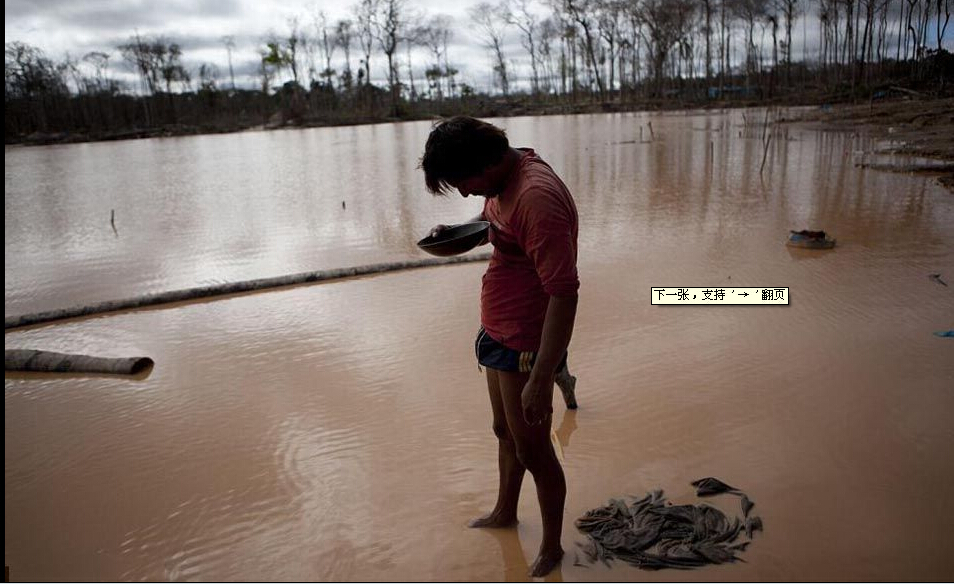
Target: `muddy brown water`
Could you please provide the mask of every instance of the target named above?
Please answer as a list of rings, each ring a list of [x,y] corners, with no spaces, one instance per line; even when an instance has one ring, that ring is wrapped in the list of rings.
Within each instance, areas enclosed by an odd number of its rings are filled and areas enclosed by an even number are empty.
[[[931,333],[954,328],[954,292],[927,277],[940,272],[954,286],[954,197],[931,179],[855,168],[864,151],[878,146],[866,137],[789,127],[771,143],[763,177],[761,131],[743,124],[740,111],[499,119],[517,145],[533,145],[565,178],[580,208],[581,303],[570,358],[581,409],[571,413],[556,401],[554,424],[564,450],[568,489],[563,541],[569,557],[547,580],[950,580],[949,550],[954,546],[954,423],[954,342]],[[418,270],[91,318],[5,333],[5,346],[117,356],[149,355],[157,365],[145,378],[5,375],[5,562],[15,580],[523,580],[542,533],[531,480],[525,482],[517,530],[469,531],[464,523],[494,504],[497,454],[484,382],[473,360],[481,263]],[[429,124],[404,124],[28,148],[5,150],[5,312],[6,316],[210,283],[418,257],[414,244],[432,224],[471,217],[479,201],[425,195],[416,164]],[[614,497],[662,488],[675,504],[696,502],[690,480],[716,476],[748,492],[766,526],[737,563],[686,572],[574,566],[575,518]],[[651,306],[651,286],[788,286],[789,306]],[[789,229],[826,229],[840,242],[830,253],[788,249],[783,242]],[[739,515],[732,497],[719,507]]]

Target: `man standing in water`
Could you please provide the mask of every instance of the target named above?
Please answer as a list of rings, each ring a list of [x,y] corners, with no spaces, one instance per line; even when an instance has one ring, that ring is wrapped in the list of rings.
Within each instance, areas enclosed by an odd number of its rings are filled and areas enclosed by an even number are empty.
[[[550,441],[553,386],[557,370],[563,372],[577,308],[579,281],[576,267],[578,218],[574,200],[561,179],[533,150],[512,148],[503,130],[474,118],[458,116],[437,124],[430,133],[421,162],[428,191],[439,195],[457,189],[462,196],[477,195],[485,197],[483,212],[476,219],[491,222],[488,238],[495,248],[481,287],[481,326],[475,343],[478,362],[485,367],[493,415],[493,430],[498,439],[499,485],[497,504],[488,515],[471,521],[470,527],[511,527],[517,522],[517,504],[525,471],[529,470],[535,482],[543,523],[543,541],[529,574],[537,578],[550,572],[562,559],[561,533],[566,490],[565,477]]]

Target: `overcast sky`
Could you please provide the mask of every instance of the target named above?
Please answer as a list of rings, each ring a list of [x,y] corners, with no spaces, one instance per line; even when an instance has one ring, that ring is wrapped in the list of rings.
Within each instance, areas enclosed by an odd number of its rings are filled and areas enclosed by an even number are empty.
[[[234,35],[236,45],[232,57],[238,85],[244,76],[256,77],[260,59],[258,53],[270,31],[282,36],[289,33],[289,19],[298,16],[301,25],[313,34],[313,15],[321,9],[332,23],[341,18],[352,18],[351,7],[356,0],[288,0],[280,3],[249,0],[169,0],[157,2],[153,0],[5,0],[5,42],[20,41],[39,47],[51,58],[61,61],[67,52],[76,59],[91,51],[109,52],[111,75],[118,76],[126,69],[116,47],[129,41],[136,31],[143,36],[161,35],[181,45],[186,66],[193,69],[206,62],[217,65],[223,77],[227,76],[227,54],[222,41],[223,35]],[[454,37],[448,51],[465,78],[471,76],[471,84],[482,85],[489,82],[489,57],[478,38],[468,31],[467,6],[476,2],[437,0],[410,0],[408,5],[428,15],[445,14],[454,18]],[[384,55],[372,54],[372,76],[379,78],[386,77]],[[358,52],[356,42],[351,54],[352,68],[357,68]],[[343,60],[343,50],[337,49],[334,61]],[[513,34],[514,54],[519,47],[517,38]]]
[[[302,26],[313,34],[313,15],[322,9],[330,22],[351,16],[354,0],[288,0],[281,2],[243,0],[5,0],[5,42],[20,41],[39,47],[53,60],[62,60],[67,52],[76,60],[92,50],[110,54],[110,76],[128,79],[132,76],[116,48],[136,33],[146,36],[161,35],[183,47],[183,63],[193,72],[203,63],[213,63],[218,67],[222,81],[228,76],[227,54],[222,41],[223,35],[234,35],[236,46],[232,57],[238,85],[254,87],[260,59],[258,52],[270,31],[284,37],[289,31],[289,19],[297,16]],[[451,63],[461,71],[459,80],[482,89],[489,88],[491,71],[490,56],[467,16],[467,8],[478,0],[406,0],[409,6],[428,15],[446,14],[454,18],[453,39],[449,51]],[[803,34],[811,48],[817,35],[817,25],[801,20],[795,26],[794,59],[800,60]],[[515,30],[510,30],[505,55],[519,64],[525,58]],[[378,53],[371,56],[372,76],[381,82],[386,75],[384,56]],[[954,35],[949,29],[944,44],[950,50],[954,45]],[[340,70],[344,52],[338,49],[334,66]],[[357,46],[352,48],[352,67],[357,68]],[[415,57],[422,66],[427,58],[422,49]],[[929,38],[935,39],[932,26]]]

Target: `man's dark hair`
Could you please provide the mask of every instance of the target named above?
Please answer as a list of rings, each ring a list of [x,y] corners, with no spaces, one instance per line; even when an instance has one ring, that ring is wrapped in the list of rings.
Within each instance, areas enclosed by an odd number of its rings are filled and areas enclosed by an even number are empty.
[[[504,131],[493,125],[468,116],[456,116],[436,124],[431,131],[425,146],[425,151],[419,165],[424,171],[427,190],[435,194],[445,194],[453,188],[449,181],[455,182],[478,175],[490,167],[500,162],[509,149],[509,142]]]

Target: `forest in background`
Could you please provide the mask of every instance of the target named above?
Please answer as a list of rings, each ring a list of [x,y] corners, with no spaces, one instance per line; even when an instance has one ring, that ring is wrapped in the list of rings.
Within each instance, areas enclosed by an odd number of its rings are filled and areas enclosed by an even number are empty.
[[[428,16],[408,0],[357,0],[348,18],[331,21],[319,10],[305,26],[301,17],[290,18],[285,33],[265,35],[258,48],[256,88],[236,86],[233,64],[234,36],[221,39],[228,66],[204,63],[193,69],[185,67],[182,47],[169,38],[134,34],[122,45],[59,61],[47,57],[42,49],[21,41],[5,42],[5,144],[63,142],[233,131],[255,127],[336,125],[466,114],[482,117],[515,115],[771,104],[805,104],[872,101],[898,95],[950,97],[954,55],[944,48],[953,0],[547,0],[503,0],[473,4],[464,23],[443,15]],[[489,57],[491,86],[479,91],[461,80],[449,47],[460,26],[479,34]],[[371,62],[384,64],[385,75],[373,80]]]

